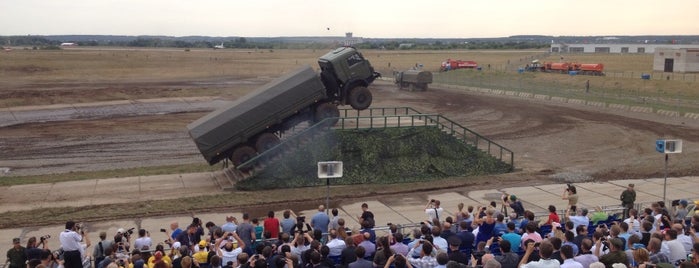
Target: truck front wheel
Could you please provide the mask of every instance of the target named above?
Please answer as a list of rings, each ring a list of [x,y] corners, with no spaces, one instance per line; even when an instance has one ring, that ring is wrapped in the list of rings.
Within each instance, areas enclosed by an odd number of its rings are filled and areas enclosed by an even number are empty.
[[[349,103],[353,109],[360,110],[368,109],[372,102],[372,94],[367,88],[362,86],[354,87],[350,92],[349,97]]]
[[[333,120],[329,120],[325,121],[324,125],[329,126],[334,126],[339,120],[340,113],[338,107],[334,104],[329,102],[325,102],[318,105],[315,111],[314,122],[317,123],[322,121],[327,118],[336,118]]]
[[[249,146],[242,146],[237,148],[233,151],[233,152],[230,157],[230,159],[233,165],[237,167],[238,166],[246,162],[256,156],[257,153],[255,149]],[[245,171],[252,169],[252,165],[244,170]]]

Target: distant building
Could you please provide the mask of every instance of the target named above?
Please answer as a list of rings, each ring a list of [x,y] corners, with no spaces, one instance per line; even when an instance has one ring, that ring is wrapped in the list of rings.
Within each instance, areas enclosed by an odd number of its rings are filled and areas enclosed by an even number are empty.
[[[61,43],[60,46],[77,46],[77,44],[75,43],[69,42],[65,42],[67,43]]]
[[[695,49],[699,49],[699,45],[695,44],[571,44],[551,43],[550,52],[555,53],[650,53],[655,53],[656,50],[661,49],[680,49],[684,48]]]
[[[353,37],[353,33],[351,32],[346,32],[345,38],[343,42],[345,46],[353,46],[356,44],[364,43],[363,42],[363,38],[359,37]]]
[[[677,49],[659,48],[654,52],[653,71],[686,73],[693,72],[699,72],[699,48],[685,48]]]

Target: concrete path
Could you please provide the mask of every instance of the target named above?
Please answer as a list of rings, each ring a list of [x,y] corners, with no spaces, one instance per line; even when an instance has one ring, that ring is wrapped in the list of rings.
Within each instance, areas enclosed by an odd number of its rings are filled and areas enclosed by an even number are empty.
[[[0,206],[0,212],[76,204],[74,200],[70,202],[61,199],[60,191],[80,192],[82,204],[101,204],[105,202],[123,202],[135,199],[144,200],[144,194],[155,187],[162,191],[164,186],[168,191],[197,194],[204,192],[219,192],[212,183],[202,183],[202,180],[210,180],[207,173],[192,174],[106,179],[6,187],[0,188],[0,196],[3,202]],[[456,211],[458,203],[475,206],[499,199],[503,192],[514,194],[524,202],[525,208],[543,214],[551,203],[561,210],[568,203],[560,198],[565,185],[561,184],[542,185],[471,191],[466,188],[459,188],[449,192],[427,192],[404,198],[380,201],[371,198],[361,202],[342,202],[339,208],[340,216],[346,220],[348,228],[359,227],[357,218],[361,213],[360,204],[366,202],[376,217],[376,227],[384,227],[388,223],[400,224],[415,223],[425,220],[424,206],[429,199],[439,199],[448,216],[453,216]],[[576,184],[579,195],[579,207],[612,206],[619,205],[618,196],[630,182],[636,185],[638,203],[647,203],[661,200],[663,195],[663,179],[641,179],[639,180],[619,180],[600,183],[584,183]],[[163,241],[166,235],[157,231],[161,228],[167,228],[172,221],[178,221],[181,227],[191,223],[191,215],[174,215],[174,216],[116,220],[90,223],[89,228],[91,241],[98,241],[98,232],[105,231],[111,236],[120,228],[140,227],[150,231],[154,241]],[[23,245],[30,236],[52,235],[50,247],[58,246],[57,236],[63,229],[62,225],[41,227],[19,227],[0,230],[0,252],[6,252],[11,246],[11,238],[20,237]],[[667,195],[669,200],[682,198],[698,200],[699,177],[668,178]],[[205,221],[212,221],[218,225],[224,224],[226,215],[232,215],[242,219],[241,211],[221,211],[217,213],[209,213],[194,215]],[[38,200],[25,204],[11,203],[11,197],[19,193],[35,193]],[[307,217],[308,221],[317,210],[296,211],[296,213]],[[117,187],[123,195],[117,198],[104,198],[112,192]],[[284,208],[280,208],[275,214],[280,217]]]

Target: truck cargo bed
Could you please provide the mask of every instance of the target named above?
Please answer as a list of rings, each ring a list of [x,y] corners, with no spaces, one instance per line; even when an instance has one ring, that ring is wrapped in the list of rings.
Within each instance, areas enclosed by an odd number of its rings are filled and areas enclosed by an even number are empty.
[[[190,135],[206,160],[212,165],[223,159],[226,152],[237,145],[247,142],[253,136],[262,132],[269,127],[283,122],[283,120],[318,101],[326,98],[326,91],[317,73],[309,66],[304,66],[270,82],[248,94],[238,99],[228,106],[217,110],[191,123],[187,126]]]

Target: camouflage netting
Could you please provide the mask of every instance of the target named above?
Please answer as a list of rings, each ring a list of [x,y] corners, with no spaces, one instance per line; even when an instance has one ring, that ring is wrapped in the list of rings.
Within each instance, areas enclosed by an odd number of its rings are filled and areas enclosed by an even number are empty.
[[[334,179],[332,184],[392,183],[434,180],[451,176],[469,176],[509,172],[510,167],[485,153],[481,152],[434,127],[418,127],[416,128],[395,128],[364,130],[337,130],[316,136],[313,140],[287,154],[280,160],[267,166],[264,170],[258,172],[252,177],[238,183],[237,188],[241,190],[284,188],[325,185],[325,180],[317,178],[317,161],[343,161],[343,177]]]

